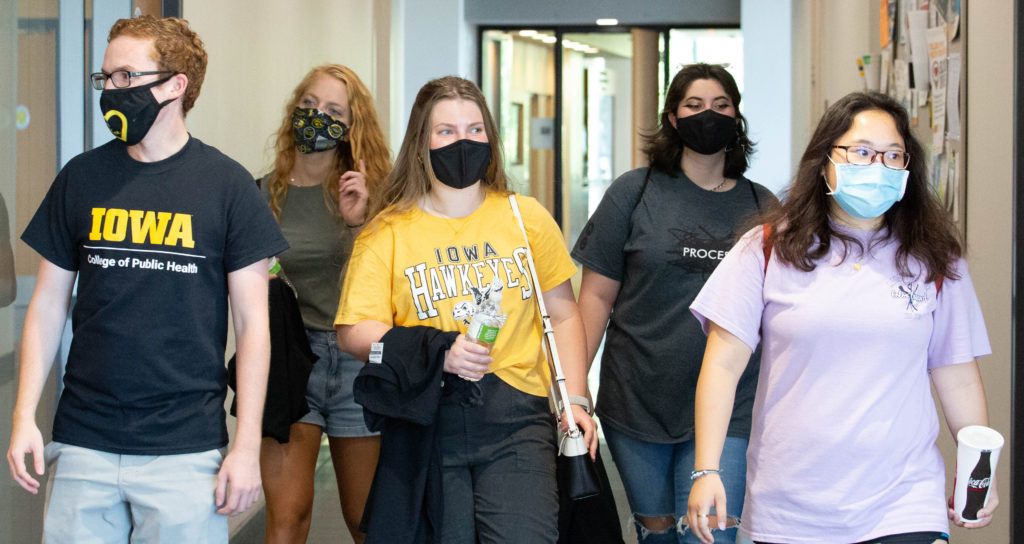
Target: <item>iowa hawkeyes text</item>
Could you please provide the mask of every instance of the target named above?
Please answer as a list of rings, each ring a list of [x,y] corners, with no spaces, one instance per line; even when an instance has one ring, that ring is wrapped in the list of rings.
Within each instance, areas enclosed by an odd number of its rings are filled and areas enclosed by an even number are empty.
[[[526,251],[524,247],[515,248],[512,257],[500,257],[489,243],[483,243],[483,260],[479,260],[480,252],[477,245],[457,247],[435,248],[434,252],[437,263],[430,266],[424,262],[405,268],[403,272],[409,283],[410,293],[417,311],[417,317],[422,320],[440,315],[434,303],[444,299],[472,295],[471,288],[481,289],[492,283],[495,277],[500,278],[507,289],[519,287],[523,301],[533,296],[525,260]]]

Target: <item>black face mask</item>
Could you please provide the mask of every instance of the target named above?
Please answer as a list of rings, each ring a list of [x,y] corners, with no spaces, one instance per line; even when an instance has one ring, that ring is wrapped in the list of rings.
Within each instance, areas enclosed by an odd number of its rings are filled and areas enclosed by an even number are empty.
[[[466,139],[462,139],[446,146],[430,151],[430,161],[435,177],[447,186],[457,189],[463,189],[472,185],[483,178],[490,163],[491,157],[491,147],[489,143],[475,141]]]
[[[300,108],[296,107],[292,115],[292,121],[296,147],[300,153],[306,154],[334,149],[347,136],[349,129],[345,124],[326,113],[314,108]]]
[[[161,109],[175,99],[169,99],[161,103],[157,102],[150,89],[169,80],[173,75],[145,85],[120,89],[104,89],[101,94],[100,101],[100,107],[107,125],[113,135],[130,146],[138,144],[148,133]]]
[[[734,142],[738,135],[738,126],[735,118],[715,112],[709,109],[696,114],[676,120],[676,129],[684,145],[698,153],[708,155],[716,153]]]

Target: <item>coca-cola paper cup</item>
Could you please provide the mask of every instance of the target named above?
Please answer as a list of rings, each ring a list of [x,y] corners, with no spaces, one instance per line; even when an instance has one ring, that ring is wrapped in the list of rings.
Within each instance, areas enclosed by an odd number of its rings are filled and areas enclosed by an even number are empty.
[[[986,505],[991,481],[996,469],[999,453],[1004,443],[1004,438],[1000,433],[988,427],[977,425],[962,427],[957,434],[958,447],[956,471],[954,486],[954,509],[965,522],[978,521],[977,511]]]

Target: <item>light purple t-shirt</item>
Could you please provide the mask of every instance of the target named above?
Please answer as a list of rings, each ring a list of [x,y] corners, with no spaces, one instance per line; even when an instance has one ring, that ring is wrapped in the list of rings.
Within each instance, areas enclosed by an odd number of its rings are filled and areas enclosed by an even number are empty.
[[[747,459],[747,488],[740,532],[757,541],[801,543],[856,542],[883,535],[920,531],[948,532],[945,501],[945,468],[935,441],[939,428],[927,370],[946,365],[964,363],[991,352],[981,312],[964,260],[956,263],[959,279],[945,278],[939,298],[934,283],[925,283],[916,261],[910,264],[919,277],[901,278],[895,266],[896,242],[877,243],[862,259],[855,246],[842,264],[843,243],[836,243],[812,272],[804,272],[771,258],[765,273],[761,226],[746,233],[716,269],[690,308],[706,331],[711,320],[754,348],[761,340],[763,352]],[[833,226],[867,243],[874,232],[849,230]]]

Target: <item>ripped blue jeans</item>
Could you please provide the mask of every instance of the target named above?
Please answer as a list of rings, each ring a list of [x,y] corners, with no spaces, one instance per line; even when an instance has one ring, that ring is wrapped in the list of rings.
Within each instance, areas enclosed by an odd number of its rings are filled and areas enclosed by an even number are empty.
[[[700,542],[689,530],[685,517],[691,484],[690,474],[694,467],[694,441],[671,444],[657,444],[634,439],[605,425],[604,432],[607,444],[624,485],[640,544],[695,544]],[[727,437],[721,459],[721,477],[726,490],[728,517],[739,522],[744,501],[747,439]],[[676,521],[675,526],[661,531],[652,531],[643,525],[637,517],[659,518],[672,515]],[[724,531],[714,530],[716,544],[731,544],[735,542],[737,530],[734,526]]]

